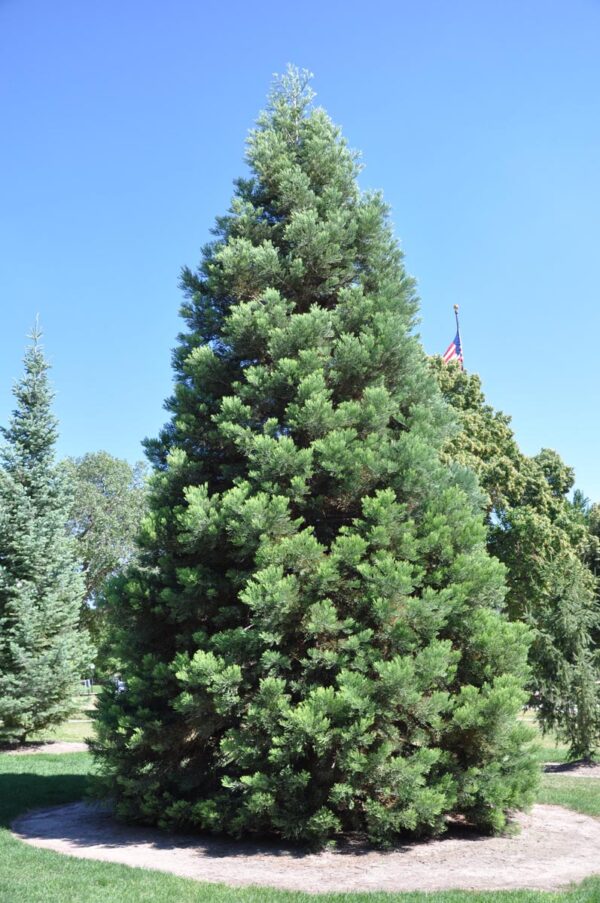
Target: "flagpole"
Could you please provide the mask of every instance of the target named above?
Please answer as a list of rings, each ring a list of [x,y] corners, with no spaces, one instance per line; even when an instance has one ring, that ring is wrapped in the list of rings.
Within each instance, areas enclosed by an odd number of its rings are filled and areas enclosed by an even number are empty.
[[[462,338],[460,334],[459,317],[459,305],[454,303],[453,307],[455,315],[457,331],[457,335],[459,340],[460,348],[462,356],[461,369],[464,369],[464,351],[462,343]]]

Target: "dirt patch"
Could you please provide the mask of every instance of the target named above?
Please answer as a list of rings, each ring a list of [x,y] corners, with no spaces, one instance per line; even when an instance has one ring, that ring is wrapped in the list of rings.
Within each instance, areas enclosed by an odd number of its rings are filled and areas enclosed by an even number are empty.
[[[26,743],[19,746],[0,749],[0,753],[6,753],[16,755],[24,755],[42,753],[66,753],[88,751],[88,745],[84,742],[54,741],[53,742],[35,743]]]
[[[464,832],[429,842],[409,843],[390,852],[379,852],[357,846],[314,854],[288,846],[225,841],[199,836],[171,835],[158,830],[118,824],[108,810],[79,803],[33,812],[17,820],[12,828],[16,836],[29,844],[83,858],[114,861],[128,865],[160,870],[199,880],[236,886],[255,885],[310,892],[399,891],[456,889],[495,890],[526,888],[551,891],[600,871],[600,821],[557,806],[536,805],[530,814],[520,814],[516,819],[522,830],[518,836],[489,838]]]
[[[600,778],[600,763],[587,760],[578,760],[578,761],[563,763],[546,763],[544,767],[544,772],[548,774],[554,774],[572,777]]]

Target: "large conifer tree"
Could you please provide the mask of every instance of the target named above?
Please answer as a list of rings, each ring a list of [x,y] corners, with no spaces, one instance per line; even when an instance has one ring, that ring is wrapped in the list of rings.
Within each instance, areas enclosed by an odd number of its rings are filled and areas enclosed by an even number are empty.
[[[480,493],[471,474],[440,464],[439,451],[449,427],[448,413],[413,330],[418,305],[380,195],[359,192],[357,160],[323,110],[313,109],[304,74],[291,70],[278,83],[248,142],[249,178],[239,179],[229,214],[219,219],[198,271],[183,271],[185,330],[175,354],[176,390],[168,405],[173,417],[158,440],[147,444],[156,472],[141,564],[115,587],[111,607],[126,690],[104,696],[97,749],[120,814],[140,820],[238,834],[257,832],[318,841],[342,831],[357,831],[382,844],[404,831],[439,832],[448,812],[460,812],[482,827],[502,828],[507,809],[528,803],[536,771],[524,744],[526,732],[514,719],[522,703],[527,651],[526,628],[503,619],[503,566],[486,554]]]
[[[15,387],[16,408],[9,426],[1,431],[5,442],[0,452],[0,742],[23,740],[31,733],[63,721],[72,710],[79,679],[90,653],[86,632],[79,629],[79,616],[84,584],[75,558],[73,541],[67,534],[68,502],[64,481],[54,463],[57,423],[51,411],[52,394],[47,377],[48,366],[39,342],[40,334],[36,327],[24,360],[25,374]]]

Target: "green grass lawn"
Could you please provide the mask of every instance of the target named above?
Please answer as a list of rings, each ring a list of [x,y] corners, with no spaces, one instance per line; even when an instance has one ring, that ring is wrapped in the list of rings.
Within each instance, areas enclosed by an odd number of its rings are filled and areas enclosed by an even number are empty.
[[[569,758],[569,751],[567,746],[560,743],[552,733],[542,734],[532,710],[528,710],[521,716],[521,720],[528,724],[534,731],[536,736],[537,758],[540,763],[551,762],[566,762]]]
[[[50,728],[44,731],[30,735],[27,741],[34,742],[47,742],[58,741],[81,742],[93,736],[93,723],[91,719],[86,720],[68,721],[54,728]]]
[[[561,775],[548,774],[543,776],[541,786],[538,792],[538,802],[543,803],[560,805],[596,817],[600,817],[600,779],[575,778]],[[600,903],[600,892],[597,899]]]
[[[95,686],[93,693],[82,693],[76,697],[76,710],[70,719],[57,726],[31,735],[28,740],[34,742],[67,741],[72,742],[81,742],[91,737],[93,733],[93,713],[96,706],[97,696],[102,687]]]
[[[219,885],[203,884],[169,875],[114,864],[89,861],[33,848],[13,838],[8,830],[11,820],[28,809],[80,800],[91,780],[91,757],[86,753],[63,755],[38,754],[27,756],[0,755],[0,903],[148,903],[294,903],[440,903],[598,903],[600,899],[600,878],[588,880],[568,891],[554,894],[528,891],[479,893],[453,892],[394,894],[329,894],[317,896],[259,888],[239,890]],[[540,801],[564,805],[600,817],[600,780],[549,775],[544,777]]]

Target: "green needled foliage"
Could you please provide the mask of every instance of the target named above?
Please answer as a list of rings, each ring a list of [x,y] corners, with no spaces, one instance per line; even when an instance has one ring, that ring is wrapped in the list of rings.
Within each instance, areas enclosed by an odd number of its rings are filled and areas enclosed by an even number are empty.
[[[488,830],[503,828],[506,810],[529,803],[537,772],[527,746],[528,730],[515,719],[524,701],[528,630],[503,618],[504,568],[486,553],[481,497],[474,478],[439,461],[450,417],[413,330],[418,304],[380,196],[358,191],[359,163],[323,110],[313,108],[305,74],[292,69],[279,81],[248,142],[249,177],[238,181],[229,214],[219,219],[198,271],[183,271],[185,330],[175,354],[176,385],[169,426],[147,447],[156,469],[140,564],[113,588],[111,610],[125,690],[103,693],[96,751],[122,817],[239,835],[268,834],[319,843],[342,832],[357,832],[383,845],[405,832],[439,833],[449,813],[459,813]]]
[[[445,449],[450,458],[475,470],[488,496],[488,549],[508,567],[507,609],[511,619],[529,624],[534,634],[529,656],[532,670],[530,689],[542,727],[555,730],[570,746],[572,757],[588,756],[598,750],[600,739],[600,688],[596,647],[600,624],[600,610],[595,596],[596,584],[593,572],[597,553],[593,537],[594,509],[588,510],[577,495],[573,504],[566,498],[573,485],[574,474],[553,450],[545,449],[533,457],[526,457],[519,449],[510,426],[510,418],[486,404],[479,377],[445,365],[438,359],[431,361],[445,398],[453,405],[462,428]]]
[[[39,343],[40,334],[36,328],[24,360],[25,374],[15,388],[16,408],[8,428],[1,430],[6,445],[0,450],[0,742],[23,740],[27,735],[63,721],[73,709],[73,701],[79,679],[91,653],[86,632],[79,627],[80,608],[83,596],[83,584],[75,556],[73,542],[67,535],[68,498],[62,477],[54,465],[54,449],[57,436],[57,423],[51,411],[52,394],[47,377],[48,366]]]

